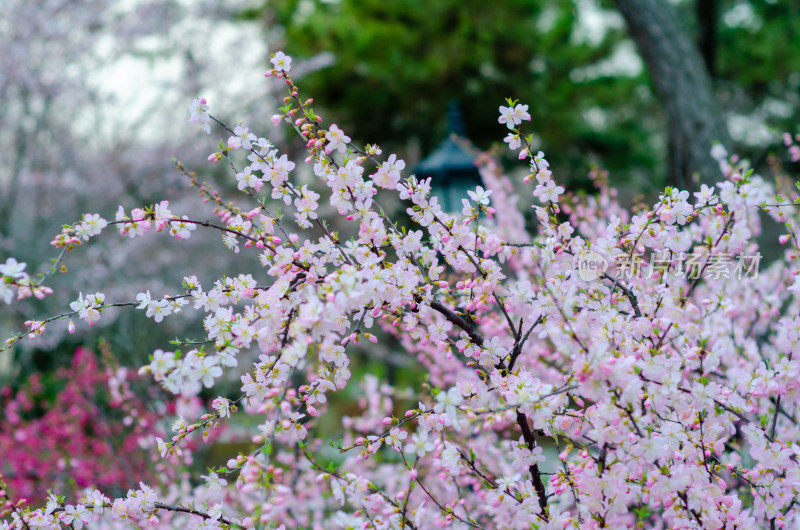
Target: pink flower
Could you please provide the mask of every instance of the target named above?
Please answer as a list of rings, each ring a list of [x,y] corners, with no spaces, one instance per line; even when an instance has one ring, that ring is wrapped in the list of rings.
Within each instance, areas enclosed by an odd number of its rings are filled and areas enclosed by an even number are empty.
[[[347,145],[352,139],[344,133],[336,124],[332,124],[325,136],[327,143],[324,151],[329,154],[335,151],[342,153],[346,152]]]
[[[513,129],[524,121],[528,121],[532,118],[527,111],[529,106],[518,104],[513,107],[505,107],[501,106],[499,107],[500,113],[499,123],[504,124],[510,129]]]

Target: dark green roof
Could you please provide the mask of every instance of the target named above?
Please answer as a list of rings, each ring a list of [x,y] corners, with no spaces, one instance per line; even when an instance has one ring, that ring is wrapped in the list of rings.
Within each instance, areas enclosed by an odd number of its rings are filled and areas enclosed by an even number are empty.
[[[443,141],[431,154],[420,162],[416,168],[416,174],[420,177],[426,177],[430,176],[435,179],[446,175],[470,172],[477,172],[473,157],[463,150],[458,144],[456,140],[451,136]]]

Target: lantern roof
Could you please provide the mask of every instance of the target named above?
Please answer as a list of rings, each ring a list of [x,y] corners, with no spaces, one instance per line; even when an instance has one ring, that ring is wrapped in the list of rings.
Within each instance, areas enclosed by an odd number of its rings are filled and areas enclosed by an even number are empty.
[[[446,180],[450,177],[458,175],[472,174],[480,176],[474,162],[474,158],[461,147],[467,139],[464,132],[463,120],[457,102],[453,100],[448,104],[447,121],[448,137],[443,140],[432,152],[417,165],[415,172],[419,177],[430,177],[434,180]]]

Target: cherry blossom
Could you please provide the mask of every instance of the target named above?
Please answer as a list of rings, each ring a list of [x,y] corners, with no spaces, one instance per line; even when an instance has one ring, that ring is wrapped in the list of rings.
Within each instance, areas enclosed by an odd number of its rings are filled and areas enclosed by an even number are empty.
[[[528,121],[531,120],[531,116],[528,112],[528,105],[509,103],[513,106],[506,107],[502,106],[499,107],[500,113],[499,123],[504,124],[510,129],[513,129],[524,121]]]
[[[286,55],[281,51],[277,51],[274,55],[270,60],[274,67],[276,71],[280,72],[284,72],[288,73],[291,69],[292,58]]]
[[[179,349],[157,349],[141,372],[179,400],[217,395],[202,411],[177,411],[172,435],[151,436],[148,447],[164,470],[179,465],[183,446],[195,438],[203,442],[238,414],[250,425],[252,445],[184,486],[172,483],[132,486],[126,497],[69,504],[59,500],[51,512],[27,511],[28,520],[123,521],[140,526],[170,524],[180,516],[206,526],[425,528],[431,527],[572,528],[604,527],[753,528],[785,527],[796,518],[799,475],[796,406],[800,363],[793,353],[800,342],[797,193],[781,197],[767,179],[717,147],[714,153],[726,177],[693,193],[670,187],[651,203],[625,208],[600,169],[590,173],[595,192],[575,195],[558,184],[558,171],[531,144],[529,106],[509,100],[498,121],[512,131],[505,142],[528,175],[513,184],[496,161],[481,161],[482,185],[470,190],[460,213],[444,212],[430,182],[407,173],[405,161],[374,146],[359,147],[335,124],[326,125],[290,74],[291,59],[279,51],[268,74],[289,90],[275,124],[290,124],[306,145],[304,172],[276,142],[208,115],[226,132],[229,147],[210,158],[230,162],[229,189],[239,188],[238,200],[223,200],[207,187],[200,194],[212,204],[217,220],[175,214],[167,203],[121,206],[113,222],[123,237],[157,238],[164,229],[217,233],[242,268],[249,263],[258,269],[207,280],[188,263],[180,294],[140,293],[132,303],[158,324],[180,311],[202,323],[202,336],[178,341]],[[362,359],[418,365],[425,380],[402,387],[362,370]],[[57,248],[76,248],[110,236],[89,213],[56,237]],[[77,291],[71,310],[88,321],[107,301]],[[9,260],[0,272],[16,293],[26,293],[24,266]],[[785,251],[780,260],[762,263],[757,237],[775,239]],[[781,234],[763,234],[760,217],[767,214],[786,228]],[[30,336],[39,335],[54,320],[29,320]]]
[[[209,110],[209,106],[205,98],[199,98],[193,100],[190,106],[190,114],[189,123],[201,125],[204,131],[209,134],[211,133]]]
[[[332,124],[329,129],[325,134],[325,139],[327,140],[327,144],[325,148],[325,153],[331,153],[335,151],[340,153],[344,153],[346,149],[346,146],[351,140],[336,124]]]

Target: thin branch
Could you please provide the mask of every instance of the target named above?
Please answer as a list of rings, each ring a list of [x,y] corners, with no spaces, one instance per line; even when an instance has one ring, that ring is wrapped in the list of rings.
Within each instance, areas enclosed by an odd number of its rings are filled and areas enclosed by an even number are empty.
[[[612,281],[613,281],[612,290],[616,288],[623,292],[623,293],[628,299],[634,311],[635,317],[642,317],[642,313],[640,309],[638,304],[638,300],[636,296],[631,289],[626,287],[620,283],[619,279],[607,273],[604,273],[603,277]]]
[[[537,462],[535,462],[528,467],[532,478],[532,482],[537,493],[539,503],[542,513],[542,517],[545,522],[549,521],[547,498],[545,489]],[[519,426],[522,432],[523,438],[527,444],[530,451],[533,452],[536,445],[535,437],[529,426],[527,418],[525,414],[517,410],[516,418]]]
[[[453,311],[436,300],[430,302],[430,307],[444,316],[449,321],[467,333],[473,343],[479,346],[483,345],[484,341],[483,337],[475,331],[473,327],[464,319]]]

